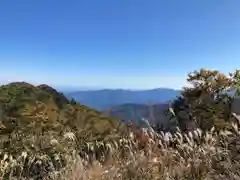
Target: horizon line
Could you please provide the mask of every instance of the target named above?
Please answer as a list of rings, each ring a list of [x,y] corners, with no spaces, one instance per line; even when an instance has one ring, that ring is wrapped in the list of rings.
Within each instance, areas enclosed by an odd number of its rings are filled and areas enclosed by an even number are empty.
[[[98,91],[111,90],[115,90],[132,91],[141,91],[156,90],[161,89],[176,90],[180,90],[183,88],[175,88],[163,86],[147,88],[124,88],[108,87],[90,86],[84,86],[66,85],[56,85],[49,83],[32,83],[27,81],[23,81],[19,80],[20,81],[12,81],[0,82],[0,86],[5,85],[12,83],[19,82],[25,82],[33,85],[36,86],[44,84],[48,85],[58,90],[70,91],[74,92],[81,91]]]

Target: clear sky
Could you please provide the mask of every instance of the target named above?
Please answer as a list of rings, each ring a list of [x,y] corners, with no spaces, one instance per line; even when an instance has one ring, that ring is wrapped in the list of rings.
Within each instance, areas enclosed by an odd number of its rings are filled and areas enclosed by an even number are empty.
[[[178,88],[185,84],[185,79],[188,72],[204,67],[217,69],[224,72],[228,72],[240,67],[240,0],[234,0],[70,0],[6,0],[0,2],[0,82],[13,81],[27,81],[33,83],[45,83],[53,85],[59,85],[89,87],[123,88],[146,89],[160,87]]]

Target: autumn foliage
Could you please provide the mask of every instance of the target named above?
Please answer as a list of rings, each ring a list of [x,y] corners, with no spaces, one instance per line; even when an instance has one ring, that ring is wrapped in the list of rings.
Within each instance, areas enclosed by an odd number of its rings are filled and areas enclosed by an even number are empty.
[[[237,91],[239,84],[239,72],[230,73],[228,76],[218,71],[214,70],[200,69],[199,71],[195,71],[189,74],[187,80],[191,86],[183,88],[181,95],[173,104],[173,108],[178,118],[179,124],[182,129],[186,129],[186,123],[192,122],[195,126],[205,130],[210,130],[214,125],[218,129],[224,129],[228,127],[231,117],[232,110],[231,105],[235,98],[233,93],[231,97],[231,91]]]

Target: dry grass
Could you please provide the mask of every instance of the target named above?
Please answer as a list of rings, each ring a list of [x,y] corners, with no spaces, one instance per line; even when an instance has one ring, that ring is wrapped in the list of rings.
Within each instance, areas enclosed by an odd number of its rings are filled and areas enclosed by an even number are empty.
[[[0,169],[0,179],[16,179],[21,180],[25,179],[80,180],[136,180],[140,179],[143,180],[186,180],[233,179],[240,179],[240,130],[237,124],[232,124],[232,131],[222,131],[218,133],[213,130],[205,133],[198,129],[188,134],[184,134],[179,131],[174,134],[166,133],[160,133],[148,132],[150,138],[148,144],[141,149],[138,144],[140,140],[131,135],[129,137],[115,140],[109,140],[106,142],[90,142],[83,145],[80,153],[71,148],[68,152],[51,156],[44,154],[29,154],[25,151],[18,157],[13,157],[6,153],[1,156]],[[69,141],[74,141],[74,134],[68,133],[63,136]],[[55,139],[51,143],[56,145],[59,142]]]

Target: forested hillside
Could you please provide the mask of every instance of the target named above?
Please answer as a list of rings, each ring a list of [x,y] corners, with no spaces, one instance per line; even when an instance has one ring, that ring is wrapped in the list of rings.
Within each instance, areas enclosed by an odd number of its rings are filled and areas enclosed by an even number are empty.
[[[0,87],[0,98],[2,114],[2,125],[3,133],[9,133],[9,134],[20,131],[29,133],[29,131],[33,131],[34,133],[37,131],[41,134],[50,130],[61,132],[70,130],[81,131],[85,131],[89,134],[88,139],[92,136],[100,135],[103,133],[111,133],[116,127],[116,120],[105,117],[100,112],[81,105],[73,100],[69,101],[66,97],[47,85],[34,86],[24,82],[19,82],[15,83],[11,83]]]

